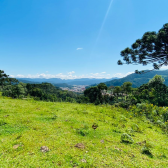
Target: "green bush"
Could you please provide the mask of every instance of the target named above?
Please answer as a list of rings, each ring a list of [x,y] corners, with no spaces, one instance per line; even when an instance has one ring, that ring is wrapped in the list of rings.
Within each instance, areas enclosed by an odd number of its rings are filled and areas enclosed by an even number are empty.
[[[163,118],[164,122],[167,122],[168,120],[168,112],[167,110],[164,114],[163,112]]]
[[[121,136],[121,142],[129,143],[133,143],[134,141],[131,136],[126,133],[123,133]]]
[[[156,123],[159,127],[164,128],[162,129],[166,128],[166,126],[162,121],[158,120]]]
[[[124,108],[128,108],[130,105],[130,103],[128,102],[122,102],[118,103],[120,107]]]

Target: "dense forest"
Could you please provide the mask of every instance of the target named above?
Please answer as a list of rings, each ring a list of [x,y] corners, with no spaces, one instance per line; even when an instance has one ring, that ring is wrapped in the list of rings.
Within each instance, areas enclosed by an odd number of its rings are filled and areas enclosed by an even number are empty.
[[[35,100],[52,101],[57,101],[59,102],[64,101],[71,102],[75,102],[77,101],[79,96],[81,96],[73,92],[68,91],[64,91],[53,85],[49,83],[36,84],[24,83],[18,81],[17,79],[13,78],[9,78],[9,76],[4,73],[5,72],[1,70],[0,73],[0,89],[2,93],[3,97],[4,96],[15,98],[34,98]]]
[[[26,84],[21,82],[15,85],[9,85],[11,84],[4,86],[4,88],[2,90],[3,93],[1,94],[4,96],[6,96],[14,98],[23,98],[32,97],[37,100],[52,101],[54,102],[55,101],[61,102],[62,101],[74,102],[77,99],[78,95],[73,92],[68,91],[64,91],[56,87],[49,83],[35,84]]]
[[[154,77],[145,84],[144,84],[137,88],[133,88],[131,82],[124,82],[123,85],[119,86],[112,86],[108,87],[104,84],[100,84],[97,86],[93,86],[89,88],[88,88],[84,91],[84,95],[89,99],[91,103],[100,104],[106,103],[113,104],[123,107],[127,108],[131,105],[133,105],[139,103],[151,103],[155,105],[162,106],[167,106],[168,104],[168,87],[164,84],[164,80],[165,81],[163,77],[159,75],[155,75]]]

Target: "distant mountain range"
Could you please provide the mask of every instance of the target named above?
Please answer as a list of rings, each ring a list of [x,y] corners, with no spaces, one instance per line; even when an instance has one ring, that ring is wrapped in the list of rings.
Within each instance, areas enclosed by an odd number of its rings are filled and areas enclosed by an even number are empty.
[[[73,79],[68,79],[52,78],[48,79],[42,78],[17,78],[20,82],[27,83],[36,84],[45,82],[50,83],[56,85],[60,87],[63,87],[68,86],[64,84],[73,85],[91,85],[95,84],[102,83],[113,80],[113,79],[117,79],[119,78],[104,79],[106,78],[99,79],[93,78],[89,78]]]
[[[136,74],[134,73],[127,76],[123,78],[116,79],[109,81],[108,81],[104,83],[108,86],[120,86],[125,82],[131,82],[133,87],[135,88],[136,87],[142,86],[141,85],[149,82],[149,80],[153,78],[156,74],[159,75],[163,75],[161,76],[165,79],[165,83],[168,87],[168,70],[160,70],[158,71],[153,71],[142,74]]]
[[[136,74],[134,73],[122,78],[113,78],[109,79],[101,78],[103,79],[90,78],[72,79],[68,79],[52,78],[48,79],[42,78],[17,78],[20,82],[27,83],[36,84],[45,82],[50,83],[58,87],[70,87],[73,85],[92,85],[92,86],[96,85],[100,83],[104,83],[108,86],[121,86],[124,82],[128,82],[128,81],[132,83],[134,88],[137,87],[141,86],[141,85],[149,82],[149,80],[153,78],[156,74],[161,75],[165,79],[165,83],[168,87],[168,70],[160,70],[158,71],[153,71],[142,74]]]

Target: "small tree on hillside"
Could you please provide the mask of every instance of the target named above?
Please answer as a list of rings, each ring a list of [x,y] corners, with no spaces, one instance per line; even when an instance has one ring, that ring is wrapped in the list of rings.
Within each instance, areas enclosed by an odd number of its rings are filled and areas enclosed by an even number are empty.
[[[152,87],[153,89],[153,93],[155,101],[160,105],[164,105],[167,101],[167,88],[165,84],[164,83],[165,80],[164,79],[161,75],[155,75],[149,82],[148,84],[149,86],[150,91]]]
[[[119,93],[121,93],[122,89],[120,86],[115,86],[114,89],[114,94],[118,95],[117,96],[117,100],[118,102]]]
[[[132,89],[132,83],[130,82],[124,82],[122,86],[121,85],[122,90],[126,93],[125,101],[127,98],[129,93],[131,93]],[[122,96],[123,96],[123,95],[122,94]]]
[[[149,81],[149,85],[151,85],[155,86],[159,84],[163,84],[165,81],[165,79],[160,75],[156,75]]]
[[[85,97],[88,97],[91,103],[95,103],[96,105],[104,102],[104,96],[103,98],[102,93],[101,91],[103,90],[107,90],[107,86],[103,83],[98,84],[97,86],[91,87],[85,90],[84,93]]]
[[[122,86],[123,91],[127,94],[131,92],[132,90],[132,83],[130,82],[124,82]]]
[[[159,75],[155,75],[147,84],[144,84],[138,88],[138,94],[134,94],[134,95],[137,99],[139,103],[142,102],[147,102],[160,106],[167,106],[168,104],[168,89],[166,85],[164,83],[164,78],[161,78],[163,77]]]
[[[98,89],[101,90],[107,90],[107,88],[106,84],[102,83],[101,83],[97,85]]]

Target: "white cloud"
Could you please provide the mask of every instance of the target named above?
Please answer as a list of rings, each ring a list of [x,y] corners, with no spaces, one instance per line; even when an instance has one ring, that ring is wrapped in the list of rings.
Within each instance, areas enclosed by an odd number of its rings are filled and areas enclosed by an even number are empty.
[[[24,75],[18,74],[17,77],[20,78],[24,78]]]
[[[116,77],[121,78],[131,74],[135,72],[129,72],[127,73],[117,73],[113,75],[112,76],[112,77]]]
[[[82,50],[84,48],[78,48],[75,50]]]
[[[107,78],[107,79],[112,77],[109,77],[110,74],[106,74],[106,72],[102,72],[100,73],[90,73],[91,75],[87,77],[92,78]]]
[[[112,75],[108,74],[105,72],[96,73],[92,73],[84,75],[85,74],[81,75],[78,75],[80,76],[75,75],[75,71],[70,71],[72,72],[67,72],[66,74],[60,73],[56,74],[52,74],[44,73],[32,75],[31,74],[25,75],[17,74],[19,75],[10,75],[10,77],[21,78],[47,78],[45,79],[54,78],[69,79],[73,79],[88,78],[94,78],[99,79],[104,78],[109,79],[113,77],[116,77],[121,78],[133,73],[135,72],[121,73],[117,73]]]
[[[9,75],[9,77],[14,78],[16,76],[12,75]]]
[[[72,72],[68,72],[69,75],[71,75],[75,73],[73,70]]]
[[[168,68],[168,66],[163,66],[159,69],[162,70],[167,70]]]

